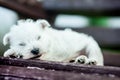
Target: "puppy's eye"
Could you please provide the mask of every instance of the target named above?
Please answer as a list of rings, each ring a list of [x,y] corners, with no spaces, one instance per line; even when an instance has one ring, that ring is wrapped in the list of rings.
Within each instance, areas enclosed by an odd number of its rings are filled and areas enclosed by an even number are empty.
[[[19,46],[25,46],[27,44],[23,43],[19,43]]]
[[[38,36],[37,39],[38,40],[42,37]]]

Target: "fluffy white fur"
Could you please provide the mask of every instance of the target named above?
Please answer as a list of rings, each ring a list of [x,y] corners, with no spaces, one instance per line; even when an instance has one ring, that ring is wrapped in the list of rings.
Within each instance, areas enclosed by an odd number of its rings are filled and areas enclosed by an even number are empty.
[[[42,60],[55,61],[64,62],[68,62],[73,59],[74,59],[76,63],[81,61],[85,63],[83,64],[89,64],[91,63],[97,65],[103,65],[103,57],[100,49],[97,43],[92,37],[82,33],[78,33],[74,31],[68,29],[64,30],[59,30],[53,29],[50,25],[46,20],[40,19],[36,21],[30,20],[32,19],[28,19],[26,20],[22,20],[18,21],[17,25],[13,25],[9,33],[8,33],[4,36],[3,43],[5,45],[10,44],[10,49],[9,49],[4,53],[4,57],[10,57],[10,55],[13,55],[19,58],[20,58],[21,55],[23,59],[27,59],[37,56],[30,51],[36,48],[39,49],[39,54],[36,55],[42,55],[38,58]],[[80,55],[80,50],[81,52],[84,48],[85,51],[87,56]]]

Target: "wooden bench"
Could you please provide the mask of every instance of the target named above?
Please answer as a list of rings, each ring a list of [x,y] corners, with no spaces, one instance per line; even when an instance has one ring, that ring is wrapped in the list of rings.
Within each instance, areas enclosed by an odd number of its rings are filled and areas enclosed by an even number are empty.
[[[5,58],[1,57],[0,60],[0,79],[3,80],[119,80],[120,78],[120,68],[118,67],[113,67],[103,66],[105,67],[97,66],[82,65],[71,63],[66,63],[52,62],[36,60],[31,60],[15,59]]]

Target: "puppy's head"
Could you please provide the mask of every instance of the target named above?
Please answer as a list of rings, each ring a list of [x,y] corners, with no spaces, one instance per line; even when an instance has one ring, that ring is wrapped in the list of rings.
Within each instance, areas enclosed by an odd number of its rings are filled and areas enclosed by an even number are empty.
[[[40,19],[36,21],[34,21],[30,19],[26,20],[19,20],[17,24],[18,25],[13,25],[11,28],[10,32],[5,35],[3,39],[3,44],[5,45],[9,44],[11,49],[12,49],[17,53],[13,53],[19,57],[20,55],[20,58],[27,59],[40,55],[43,55],[41,54],[46,52],[45,51],[44,49],[48,46],[47,42],[48,40],[44,37],[44,33],[47,27],[48,29],[50,26],[50,25],[46,20],[42,20]]]

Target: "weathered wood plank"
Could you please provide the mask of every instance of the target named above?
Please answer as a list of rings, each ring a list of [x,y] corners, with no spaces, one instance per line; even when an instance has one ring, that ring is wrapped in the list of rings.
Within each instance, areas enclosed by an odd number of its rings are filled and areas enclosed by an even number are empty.
[[[30,66],[35,67],[44,68],[48,70],[52,70],[65,71],[75,72],[79,73],[79,72],[91,74],[95,73],[104,75],[107,74],[111,74],[117,76],[119,76],[120,78],[120,68],[118,67],[114,67],[102,66],[104,67],[100,66],[95,66],[83,65],[71,63],[66,63],[52,62],[48,61],[34,60],[30,60],[16,59],[6,58],[0,57],[0,65],[9,65],[16,66],[25,67]]]
[[[98,74],[92,74],[80,73],[70,72],[62,71],[48,70],[44,70],[40,68],[30,67],[32,68],[28,67],[30,68],[26,67],[23,67],[9,66],[0,65],[0,79],[7,80],[12,80],[10,79],[14,80],[12,79],[17,80],[119,80],[120,78],[115,75],[111,74],[102,75]]]

